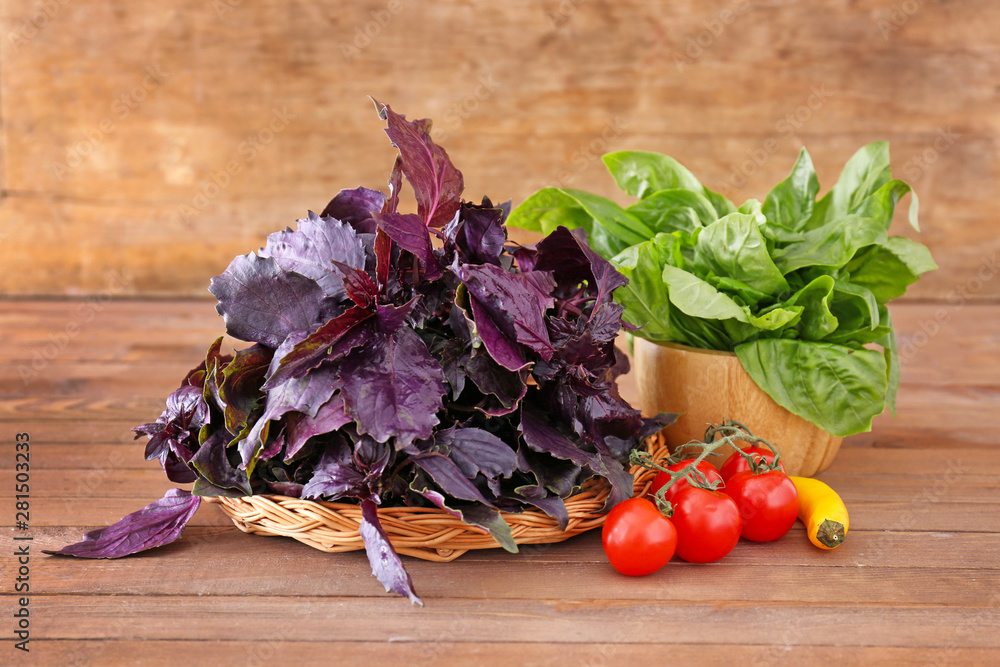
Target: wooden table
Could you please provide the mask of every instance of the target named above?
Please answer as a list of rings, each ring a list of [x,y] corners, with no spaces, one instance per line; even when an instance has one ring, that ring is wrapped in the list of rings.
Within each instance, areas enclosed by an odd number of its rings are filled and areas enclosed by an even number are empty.
[[[820,476],[840,491],[852,513],[851,533],[842,548],[825,553],[810,546],[800,525],[777,544],[740,543],[723,561],[708,566],[674,562],[654,575],[636,580],[618,575],[606,563],[596,531],[557,545],[524,548],[518,556],[498,550],[471,552],[451,564],[407,562],[426,608],[383,593],[362,552],[330,556],[288,539],[243,535],[214,506],[203,505],[180,541],[140,556],[113,561],[88,561],[42,555],[147,504],[171,487],[155,462],[145,462],[128,429],[159,416],[165,398],[223,328],[209,301],[117,302],[83,301],[8,301],[0,304],[2,459],[2,523],[7,526],[3,557],[0,664],[336,664],[553,664],[603,665],[630,659],[633,664],[733,664],[890,662],[894,664],[999,664],[1000,647],[1000,305],[901,304],[893,307],[904,355],[898,419],[880,417],[872,433],[848,438],[834,465]],[[15,575],[14,536],[30,536],[30,655],[14,649]],[[14,530],[14,441],[17,432],[31,433],[30,530]],[[634,400],[634,389],[625,377],[623,393]]]

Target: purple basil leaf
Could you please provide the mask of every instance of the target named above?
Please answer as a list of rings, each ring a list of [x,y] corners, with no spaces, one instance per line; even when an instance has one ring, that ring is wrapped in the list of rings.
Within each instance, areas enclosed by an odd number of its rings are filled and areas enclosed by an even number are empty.
[[[630,473],[624,469],[623,465],[617,460],[609,455],[601,453],[599,457],[598,465],[589,467],[594,473],[603,477],[611,484],[611,490],[603,508],[605,512],[611,509],[620,502],[632,497],[634,490],[634,479]]]
[[[286,463],[294,460],[311,437],[336,431],[352,421],[346,409],[342,398],[338,392],[332,396],[330,400],[318,409],[315,416],[311,417],[307,414],[295,412],[285,413],[287,443],[285,458]]]
[[[411,579],[401,559],[392,546],[379,520],[376,502],[370,498],[361,499],[362,519],[360,532],[365,545],[365,549],[374,575],[385,587],[386,591],[392,591],[409,598],[411,602],[423,606],[423,602],[415,593]]]
[[[554,305],[553,297],[540,288],[540,279],[536,276],[526,276],[509,272],[495,265],[455,265],[452,270],[466,286],[472,303],[478,303],[481,308],[489,313],[491,319],[504,336],[528,347],[545,359],[550,359],[553,352],[545,322],[545,312]]]
[[[443,454],[429,453],[412,457],[412,461],[420,468],[449,496],[459,499],[477,502],[492,506],[491,502],[485,498],[476,486],[471,483],[457,464]]]
[[[46,550],[42,553],[89,558],[117,558],[167,544],[177,539],[201,503],[201,498],[185,490],[175,488],[168,491],[164,497],[127,516],[110,526],[85,533],[83,541],[64,547],[57,551]]]
[[[501,365],[510,370],[518,370],[529,365],[520,347],[514,340],[503,333],[488,310],[475,298],[470,297],[470,305],[476,328],[477,334],[494,360]]]
[[[365,266],[365,251],[362,241],[351,226],[331,217],[322,218],[311,212],[307,218],[298,220],[298,231],[283,231],[270,234],[266,246],[259,251],[259,257],[272,257],[283,270],[300,274],[316,281],[326,295],[339,300],[344,296],[341,272],[334,267],[330,260],[336,260],[344,264],[361,269]]]
[[[449,498],[438,491],[429,487],[425,480],[418,477],[410,486],[410,490],[428,499],[436,506],[463,520],[466,524],[478,527],[486,531],[508,552],[517,553],[518,549],[510,528],[497,509],[482,504],[457,502]]]
[[[320,407],[329,401],[338,387],[336,369],[328,367],[314,369],[303,377],[289,380],[268,391],[264,412],[255,424],[247,437],[238,444],[242,462],[241,467],[251,474],[254,466],[269,435],[269,424],[291,411],[304,413],[311,417],[315,417]],[[280,359],[276,353],[275,360]]]
[[[583,397],[578,408],[578,420],[595,442],[600,442],[603,435],[614,435],[618,437],[631,437],[642,428],[642,420],[640,412],[631,407],[618,393],[617,385],[609,383],[605,391],[592,395]]]
[[[356,496],[363,493],[365,476],[357,467],[353,459],[350,445],[344,440],[338,438],[325,449],[323,454],[315,467],[311,478],[302,490],[301,498],[335,500],[347,495]]]
[[[453,219],[460,206],[460,197],[464,186],[462,173],[456,169],[449,159],[445,150],[432,141],[429,134],[430,123],[426,120],[410,121],[392,111],[389,106],[376,103],[381,117],[387,121],[386,133],[399,151],[402,161],[402,170],[415,192],[419,214],[426,226],[442,227]]]
[[[480,472],[488,478],[510,477],[517,468],[517,453],[507,444],[495,435],[487,431],[473,427],[459,428],[455,427],[438,432],[435,437],[436,444],[442,445],[450,450],[450,458],[468,479],[474,479]]]
[[[344,290],[347,296],[359,307],[368,308],[376,301],[378,294],[378,286],[375,281],[367,271],[333,260],[333,264],[342,274]]]
[[[384,333],[391,333],[400,327],[404,325],[420,301],[421,296],[416,296],[400,306],[384,305],[377,305],[376,308],[380,330]]]
[[[203,397],[202,390],[198,387],[191,385],[187,385],[176,390],[168,397],[165,410],[160,419],[175,423],[186,430],[194,432],[208,422],[210,416],[208,407]]]
[[[555,358],[550,363],[540,365],[535,374],[547,380],[557,376],[569,367],[582,367],[586,369],[589,376],[592,369],[602,369],[613,364],[615,360],[613,343],[598,342],[593,339],[592,330],[588,328],[581,334],[574,334],[571,338],[558,340]]]
[[[567,529],[569,521],[569,515],[564,501],[560,497],[549,495],[542,486],[523,486],[516,489],[517,499],[524,503],[535,507],[556,520],[563,531]]]
[[[209,422],[210,409],[203,396],[203,388],[192,384],[182,386],[169,395],[166,402],[166,408],[154,424],[148,424],[132,429],[137,435],[144,434],[149,437],[145,450],[145,460],[159,459],[165,470],[178,483],[186,483],[192,481],[184,469],[198,443],[200,428]]]
[[[527,390],[528,370],[511,371],[497,363],[490,354],[476,349],[465,362],[465,370],[468,377],[484,395],[495,397],[498,408],[495,404],[491,409],[480,406],[487,413],[497,417],[515,411]]]
[[[598,342],[610,342],[615,340],[622,327],[621,315],[624,310],[622,305],[612,301],[608,301],[599,305],[592,311],[589,323],[589,331],[594,340]]]
[[[393,459],[394,449],[386,443],[379,442],[366,435],[361,435],[354,445],[354,458],[357,465],[365,474],[368,481],[377,482],[379,478]]]
[[[266,482],[268,488],[275,494],[295,498],[301,498],[303,486],[304,485],[293,482],[271,482]]]
[[[224,273],[213,278],[209,289],[219,302],[216,309],[223,317],[230,335],[238,339],[260,343],[275,349],[293,331],[311,331],[341,310],[335,301],[328,299],[319,283],[300,274],[283,270],[275,258],[262,258],[252,253],[235,258]]]
[[[653,418],[643,418],[643,425],[636,435],[637,439],[641,441],[657,433],[664,428],[675,423],[681,414],[677,413],[671,413],[661,412]]]
[[[376,214],[378,228],[384,232],[403,249],[415,255],[424,267],[425,279],[430,280],[436,280],[442,273],[442,269],[434,253],[428,230],[420,216],[412,214],[386,213],[388,214]]]
[[[285,433],[283,429],[276,437],[270,438],[268,443],[261,449],[258,456],[258,460],[267,461],[279,455],[285,446]]]
[[[375,224],[371,214],[380,211],[386,198],[384,194],[378,191],[363,187],[341,190],[328,204],[322,213],[322,217],[331,217],[348,224],[360,233],[375,233]]]
[[[148,437],[144,455],[146,460],[151,460],[155,458],[159,458],[164,455],[169,451],[169,442],[170,435],[167,431],[167,424],[158,422],[139,425],[131,429],[135,434],[134,438],[137,439],[144,435]]]
[[[630,368],[630,361],[627,355],[616,347],[614,347],[615,363],[608,369],[608,373],[612,379],[616,378],[629,372]]]
[[[542,415],[522,404],[520,426],[525,444],[534,451],[549,454],[557,458],[569,461],[575,465],[581,467],[596,465],[596,456],[584,451],[572,440],[556,428],[548,423]]]
[[[584,477],[584,472],[581,467],[569,461],[556,458],[548,454],[536,452],[523,445],[518,450],[518,469],[529,474],[535,478],[537,486],[559,497],[566,498],[579,490]]]
[[[225,411],[225,402],[221,395],[220,387],[224,379],[224,368],[233,360],[231,356],[221,354],[223,337],[219,336],[209,348],[206,355],[206,373],[203,394],[205,401],[221,411]]]
[[[247,495],[244,491],[228,488],[219,487],[207,482],[204,478],[196,476],[191,492],[193,495],[201,497],[222,497],[241,498]]]
[[[533,271],[538,260],[538,256],[537,249],[532,246],[517,246],[512,253],[517,267],[522,271]]]
[[[383,230],[379,229],[376,233],[373,250],[376,258],[376,281],[379,286],[381,292],[385,292],[389,285],[389,278],[393,268],[392,257],[392,241],[388,235]]]
[[[290,379],[302,377],[312,369],[327,361],[334,361],[370,340],[374,332],[373,323],[373,312],[356,305],[328,322],[296,344],[288,353],[281,358],[277,367],[269,376],[263,387],[268,390]]]
[[[412,329],[401,327],[389,334],[378,334],[371,341],[342,360],[340,364],[340,379],[344,398],[348,411],[357,423],[359,433],[370,435],[380,442],[385,442],[391,437],[395,437],[397,450],[417,439],[429,438],[439,421],[436,413],[442,407],[445,390],[444,376],[439,364],[429,353],[423,341]]]
[[[390,194],[383,203],[381,213],[386,214],[398,212],[399,196],[402,188],[403,168],[403,160],[402,156],[397,156],[394,161],[388,182]]]
[[[466,372],[465,365],[469,358],[469,345],[463,340],[455,338],[442,338],[436,340],[431,347],[430,352],[440,363],[445,377],[451,389],[451,396],[453,400],[458,399],[464,389],[466,380]]]
[[[484,198],[483,204],[479,206],[469,203],[462,203],[460,211],[460,215],[445,228],[445,235],[458,250],[462,263],[475,264],[500,264],[500,259],[507,236],[503,222],[506,216],[504,211],[500,208],[493,207],[488,198]]]
[[[559,285],[575,285],[584,281],[588,282],[590,295],[596,298],[598,304],[609,298],[614,289],[627,284],[628,280],[611,265],[608,261],[592,250],[586,241],[586,234],[581,228],[571,232],[566,227],[560,226],[536,245],[537,255],[533,269],[552,271]]]
[[[220,394],[226,404],[225,413],[225,427],[232,433],[238,433],[243,430],[251,413],[261,402],[264,398],[261,387],[273,355],[272,349],[256,344],[250,347],[237,351],[235,359],[223,371],[224,381],[220,388]]]
[[[645,439],[677,421],[679,414],[675,413],[660,413],[652,418],[643,418],[641,427],[633,438],[621,438],[611,435],[604,436],[604,440],[613,456],[620,459],[624,459],[632,449],[639,447]]]
[[[172,451],[168,453],[166,457],[161,460],[162,466],[167,477],[172,482],[178,484],[187,484],[195,481],[197,477],[196,473],[191,469],[189,463],[180,457]],[[189,461],[191,457],[187,457]]]

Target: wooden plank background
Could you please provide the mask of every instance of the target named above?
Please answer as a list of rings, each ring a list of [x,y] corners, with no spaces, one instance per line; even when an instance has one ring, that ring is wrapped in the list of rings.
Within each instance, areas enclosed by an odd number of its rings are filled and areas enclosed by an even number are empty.
[[[649,149],[675,155],[706,183],[735,199],[760,197],[788,171],[801,144],[811,149],[825,191],[855,148],[875,139],[890,139],[895,174],[913,183],[921,198],[922,235],[941,267],[912,289],[907,298],[961,303],[999,300],[996,188],[1000,175],[1000,47],[996,38],[1000,6],[990,0],[873,0],[806,2],[731,0],[542,0],[419,2],[412,0],[325,1],[153,0],[86,2],[25,0],[0,4],[0,265],[0,295],[207,296],[208,279],[224,269],[232,257],[262,246],[266,234],[290,224],[346,186],[382,187],[394,155],[366,94],[412,117],[435,118],[435,131],[466,176],[466,197],[521,200],[538,187],[557,183],[619,197],[597,156],[612,149]]]

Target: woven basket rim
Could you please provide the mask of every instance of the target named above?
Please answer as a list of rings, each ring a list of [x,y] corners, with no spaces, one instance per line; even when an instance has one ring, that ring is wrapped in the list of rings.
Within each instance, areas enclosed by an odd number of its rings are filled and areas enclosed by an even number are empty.
[[[253,534],[290,537],[324,552],[335,553],[364,549],[360,533],[361,509],[358,504],[310,500],[275,494],[262,494],[237,498],[219,497],[205,499],[219,505],[241,531]],[[384,530],[397,552],[425,560],[441,562],[451,561],[470,550],[501,547],[487,531],[465,524],[461,519],[439,508],[397,506],[380,507],[377,511]],[[518,512],[500,512],[510,526],[516,544],[541,544],[557,542],[603,525],[605,517],[602,510],[610,490],[610,484],[602,478],[595,477],[586,481],[577,493],[564,499],[570,519],[565,531],[561,529],[555,519],[534,508]],[[646,495],[656,471],[633,465],[630,471],[634,477],[633,496]],[[657,460],[670,455],[662,435],[658,434],[647,439],[645,447]]]

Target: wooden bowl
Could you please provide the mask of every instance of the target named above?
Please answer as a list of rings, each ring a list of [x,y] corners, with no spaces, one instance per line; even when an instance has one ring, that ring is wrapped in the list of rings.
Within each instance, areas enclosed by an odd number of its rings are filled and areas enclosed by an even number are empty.
[[[692,439],[702,440],[708,424],[733,419],[746,425],[755,433],[781,448],[781,460],[789,475],[812,476],[826,469],[833,462],[842,440],[780,406],[755,383],[742,367],[734,353],[700,349],[672,343],[655,343],[636,337],[634,341],[634,369],[638,386],[641,410],[648,416],[662,411],[683,413],[676,423],[663,431],[671,451]],[[708,459],[720,466],[732,452],[729,447],[721,456]]]

